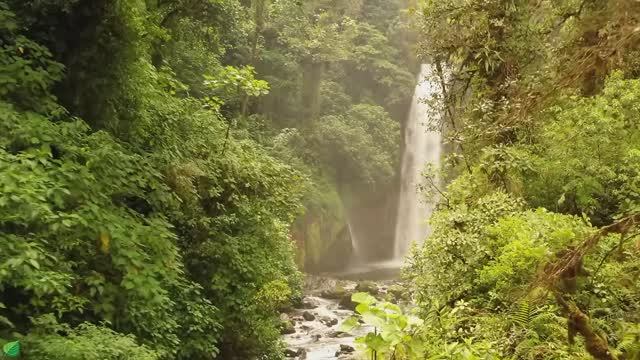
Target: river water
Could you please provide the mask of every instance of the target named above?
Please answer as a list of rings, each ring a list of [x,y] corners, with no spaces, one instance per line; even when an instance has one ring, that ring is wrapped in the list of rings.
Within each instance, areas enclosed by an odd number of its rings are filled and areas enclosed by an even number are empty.
[[[350,294],[356,292],[357,283],[354,281],[308,276],[305,285],[305,295],[301,308],[295,309],[284,315],[295,324],[295,333],[284,335],[284,340],[287,346],[288,359],[307,360],[353,360],[366,358],[363,351],[356,342],[356,338],[362,336],[375,329],[365,326],[352,330],[347,333],[341,331],[341,325],[348,318],[354,315],[353,311],[341,306],[339,297],[350,297]],[[391,281],[379,281],[375,286],[375,292],[384,295]],[[338,291],[341,295],[337,295]]]

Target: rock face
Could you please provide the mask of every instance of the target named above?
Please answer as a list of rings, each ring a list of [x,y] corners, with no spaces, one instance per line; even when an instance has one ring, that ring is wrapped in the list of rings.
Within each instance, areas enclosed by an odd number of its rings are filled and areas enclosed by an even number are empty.
[[[307,321],[311,321],[315,320],[315,316],[310,312],[308,311],[304,311],[302,315],[303,319]]]

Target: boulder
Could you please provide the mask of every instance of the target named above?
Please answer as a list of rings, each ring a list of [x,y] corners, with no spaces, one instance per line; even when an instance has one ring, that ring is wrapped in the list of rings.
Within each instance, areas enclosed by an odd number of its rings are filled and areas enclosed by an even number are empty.
[[[351,294],[348,293],[341,297],[339,301],[339,306],[344,309],[350,310],[351,311],[355,311],[357,304],[351,300]]]
[[[338,324],[338,320],[339,319],[326,316],[324,316],[320,318],[319,319],[320,322],[328,327],[330,327]]]
[[[296,331],[294,324],[290,321],[287,322],[282,324],[281,329],[281,334],[285,335],[290,334],[294,334]]]
[[[295,358],[299,360],[303,360],[306,359],[306,355],[307,355],[306,351],[304,348],[292,349],[288,348],[284,352],[285,357],[290,358]]]
[[[319,306],[316,301],[312,300],[314,299],[305,298],[301,303],[301,308],[304,309],[314,309],[318,307]]]
[[[327,336],[331,338],[343,338],[353,336],[350,334],[345,332],[339,331],[332,331],[328,333]]]
[[[338,351],[336,351],[335,356],[336,357],[340,359],[348,359],[352,358],[348,356],[344,356],[352,353],[355,352],[355,348],[349,345],[344,344],[340,344],[340,347]]]
[[[302,315],[302,316],[305,321],[311,321],[315,320],[315,316],[310,312],[308,311],[304,311]]]
[[[289,321],[285,323],[284,322],[281,328],[281,334],[285,335],[289,334],[293,334],[296,332],[295,325],[290,321]]]
[[[349,345],[344,344],[340,344],[340,352],[345,353],[351,353],[355,351],[355,348]]]
[[[295,327],[295,323],[290,319],[288,315],[284,313],[280,315],[280,326],[281,334],[285,335],[288,334],[292,334],[296,332]]]
[[[285,349],[284,353],[285,357],[290,358],[295,358],[297,355],[297,350],[289,349]]]
[[[362,281],[357,284],[355,288],[356,292],[365,292],[375,296],[379,293],[379,291],[378,287],[375,282],[367,281]]]
[[[408,293],[404,287],[400,285],[396,284],[389,286],[387,292],[389,300],[394,302],[405,301],[409,301],[410,297]]]
[[[323,290],[320,295],[320,297],[327,299],[340,299],[349,293],[342,286],[336,285],[335,287],[331,289]]]

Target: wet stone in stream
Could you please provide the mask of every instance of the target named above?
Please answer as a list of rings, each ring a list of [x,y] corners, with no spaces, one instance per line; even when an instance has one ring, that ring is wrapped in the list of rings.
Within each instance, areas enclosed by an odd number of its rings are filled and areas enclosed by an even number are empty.
[[[315,320],[315,316],[310,312],[308,311],[304,311],[302,315],[303,319],[307,321],[311,321]]]

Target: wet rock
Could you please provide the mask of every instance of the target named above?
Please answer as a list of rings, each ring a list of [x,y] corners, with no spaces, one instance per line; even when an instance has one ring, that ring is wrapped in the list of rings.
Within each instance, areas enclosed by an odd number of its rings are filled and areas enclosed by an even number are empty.
[[[341,355],[336,359],[341,360],[357,360],[357,358],[355,356],[351,355]]]
[[[328,327],[330,327],[338,324],[338,320],[337,318],[333,318],[326,316],[319,318],[319,320],[320,322]]]
[[[301,308],[304,309],[314,309],[318,307],[319,306],[317,302],[312,299],[304,298],[301,304]]]
[[[301,328],[304,331],[308,331],[312,329],[313,328],[307,325],[302,325]]]
[[[348,292],[344,289],[344,287],[338,285],[331,289],[324,290],[320,293],[320,297],[327,299],[340,299],[345,296]]]
[[[290,321],[289,321],[285,323],[284,322],[281,328],[281,334],[285,335],[289,334],[293,334],[296,332],[294,324]]]
[[[297,355],[297,350],[290,349],[286,349],[284,352],[285,357],[291,358],[295,358]]]
[[[302,316],[305,321],[311,321],[315,320],[315,316],[310,312],[308,311],[304,311],[302,315]]]
[[[286,334],[291,334],[295,333],[295,323],[290,319],[288,315],[284,313],[280,315],[280,326],[281,334],[285,335]]]
[[[290,358],[295,358],[299,360],[307,359],[306,358],[306,354],[307,356],[306,350],[303,348],[299,348],[297,349],[286,349],[284,352],[285,357]]]
[[[352,311],[354,311],[357,305],[357,303],[353,302],[351,299],[351,294],[345,294],[341,299],[340,297],[339,305],[341,308],[346,309]]]
[[[408,293],[404,287],[400,285],[396,284],[395,284],[391,286],[390,286],[387,291],[388,297],[390,297],[389,300],[397,302],[400,301],[406,301],[410,300],[410,297]]]
[[[349,345],[341,344],[340,347],[340,351],[343,353],[351,353],[355,351],[355,348]]]
[[[355,288],[356,292],[364,292],[368,293],[372,295],[377,295],[379,292],[378,286],[373,282],[369,281],[362,281],[357,284]]]
[[[327,336],[331,338],[342,338],[349,337],[352,335],[350,334],[345,332],[339,331],[332,331],[328,333]]]
[[[310,337],[312,338],[314,342],[318,342],[321,337],[322,339],[322,335],[320,334],[315,334]]]
[[[346,358],[341,355],[350,354],[354,352],[355,352],[355,348],[352,347],[352,346],[344,344],[340,344],[340,346],[339,350],[335,353],[335,357],[337,357],[341,359],[345,359]],[[345,357],[348,358],[350,357]]]

